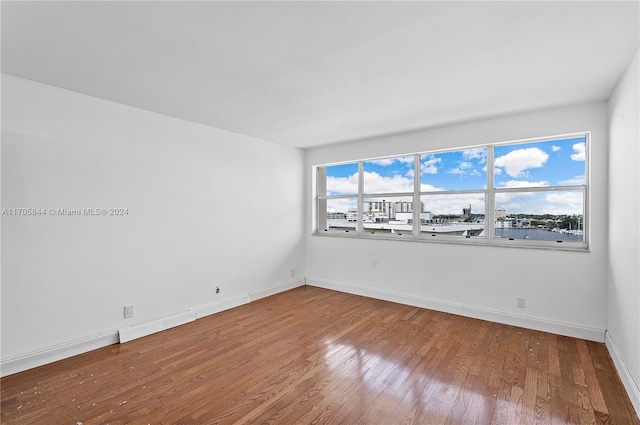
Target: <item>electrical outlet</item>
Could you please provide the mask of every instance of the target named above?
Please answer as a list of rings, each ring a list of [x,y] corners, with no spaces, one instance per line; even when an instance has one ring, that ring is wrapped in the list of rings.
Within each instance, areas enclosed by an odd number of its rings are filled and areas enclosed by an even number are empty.
[[[218,294],[220,293],[220,286],[216,286],[216,292],[215,290],[216,294]]]
[[[133,316],[133,305],[128,305],[124,306],[124,318],[132,318]]]
[[[525,298],[523,297],[518,297],[517,300],[517,307],[520,308],[525,308]]]
[[[295,277],[296,271],[296,269],[295,268],[291,268],[290,272],[291,276],[291,277]]]

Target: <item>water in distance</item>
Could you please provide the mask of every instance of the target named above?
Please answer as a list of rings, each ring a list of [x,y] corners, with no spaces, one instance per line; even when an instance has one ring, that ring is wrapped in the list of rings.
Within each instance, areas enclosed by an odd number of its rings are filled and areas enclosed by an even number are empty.
[[[543,240],[563,241],[572,242],[583,242],[583,234],[561,233],[543,229],[529,228],[495,228],[495,237],[502,238],[522,239]]]

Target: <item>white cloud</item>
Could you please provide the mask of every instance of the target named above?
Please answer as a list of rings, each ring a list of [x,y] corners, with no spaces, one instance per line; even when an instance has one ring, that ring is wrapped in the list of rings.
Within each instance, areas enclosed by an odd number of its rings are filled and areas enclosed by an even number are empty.
[[[439,188],[429,184],[423,183],[422,182],[420,186],[420,190],[421,192],[438,191],[442,191],[445,189],[443,188]]]
[[[547,153],[536,147],[515,150],[495,159],[495,165],[498,167],[504,168],[508,175],[515,178],[525,175],[525,170],[532,168],[540,168],[545,164],[549,156]]]
[[[414,162],[414,156],[406,156],[404,157],[400,157],[396,158],[398,162],[404,163],[405,164],[413,164]]]
[[[447,170],[447,173],[454,174],[467,174],[471,172],[472,171],[467,171],[471,168],[473,168],[473,164],[469,162],[460,162],[458,166],[458,167],[451,169]]]
[[[395,175],[388,177],[382,176],[378,173],[365,171],[363,176],[364,178],[364,191],[367,193],[388,193],[413,192],[413,179],[405,176]],[[327,177],[327,191],[329,195],[344,194],[357,194],[358,190],[358,176],[356,172],[355,174],[345,177]]]
[[[472,149],[464,150],[462,153],[463,159],[467,160],[474,159],[479,159],[480,163],[484,163],[486,160],[487,151],[486,148],[475,148],[477,149]]]
[[[534,195],[530,192],[519,193],[515,192],[509,192],[507,193],[495,193],[496,207],[499,208],[504,209],[508,212],[506,213],[520,211],[519,209],[516,209],[516,205],[520,208],[524,205],[528,205],[523,202],[518,202],[514,203],[512,202],[514,198],[518,198],[522,200],[525,200]]]
[[[500,184],[501,187],[512,188],[524,188],[545,186],[549,186],[549,182],[545,181],[533,182],[529,181],[515,180],[511,180]]]
[[[433,156],[429,156],[426,160],[422,162],[421,167],[421,174],[437,174],[438,170],[437,166],[442,160],[441,158],[437,158]]]
[[[552,148],[552,152],[556,152],[561,150],[561,147],[559,146],[553,145]]]
[[[550,214],[559,215],[582,214],[583,204],[582,194],[579,192],[527,192],[516,193],[513,192],[509,193],[496,193],[496,207],[507,210],[507,214],[516,214],[520,213],[529,214]]]
[[[387,166],[392,165],[395,161],[395,159],[393,158],[385,158],[387,159],[373,160],[367,161],[367,162],[382,166]]]
[[[364,193],[388,193],[409,192],[413,192],[413,180],[404,176],[399,175],[395,175],[391,177],[385,177],[373,172],[368,172],[364,171]]]
[[[526,208],[532,207],[528,200],[536,195],[532,192],[508,192],[506,193],[495,193],[496,207],[504,209],[509,213],[532,212]],[[547,186],[550,184],[545,181],[535,182],[512,180],[501,184],[500,187],[513,188],[526,188],[543,186]],[[518,199],[515,202],[514,199]]]
[[[583,197],[581,192],[554,192],[547,195],[544,200],[546,204],[543,209],[546,213],[559,215],[564,214],[583,214]]]
[[[471,204],[472,213],[477,214],[484,214],[485,208],[484,196],[481,194],[453,194],[451,195],[437,195],[423,196],[421,199],[425,206],[425,210],[431,212],[435,215],[448,214],[462,215],[463,208],[468,208]]]
[[[573,185],[580,185],[585,184],[585,176],[583,175],[581,176],[576,176],[572,178],[565,180],[559,182],[560,185],[568,185],[566,186]]]
[[[333,195],[340,194],[358,194],[358,174],[356,173],[352,175],[345,177],[335,177],[329,176],[326,178],[326,182],[327,194]]]
[[[413,164],[414,160],[414,156],[403,156],[405,157],[400,157],[386,158],[366,161],[365,165],[366,167],[366,163],[370,163],[382,166],[388,166],[392,165],[397,162],[404,164]]]
[[[575,144],[572,147],[575,153],[571,155],[571,159],[575,161],[585,161],[585,153],[586,147],[584,142],[579,143]]]
[[[509,214],[516,214],[526,209],[527,204],[520,202],[511,202],[511,199],[505,199],[500,202],[499,208],[503,209]],[[502,195],[507,195],[505,194],[499,194]]]
[[[342,198],[340,199],[331,199],[327,200],[327,212],[347,212],[350,208],[357,209],[357,198]]]

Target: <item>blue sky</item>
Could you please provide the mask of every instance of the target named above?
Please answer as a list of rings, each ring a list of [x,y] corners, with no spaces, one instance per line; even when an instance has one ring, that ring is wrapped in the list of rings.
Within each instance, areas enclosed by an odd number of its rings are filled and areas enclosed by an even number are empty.
[[[508,188],[583,184],[585,180],[585,137],[580,137],[532,143],[496,146],[494,150],[494,175],[496,188]],[[486,184],[487,148],[478,148],[451,152],[421,155],[421,191],[463,190],[484,189]],[[365,194],[413,192],[413,156],[407,156],[364,162]],[[563,206],[562,198],[549,192],[538,194],[523,194],[518,198],[517,194],[503,194],[497,197],[497,206],[511,212],[519,212],[565,214],[582,214],[582,195],[576,198],[577,193],[564,192],[567,203]],[[327,184],[328,194],[357,194],[357,163],[327,167]],[[447,205],[435,202],[427,208],[435,213],[459,213],[461,203],[472,204],[475,211],[484,208],[484,197],[473,196],[452,203],[453,197],[460,198],[460,195],[450,195]]]
[[[497,187],[506,187],[510,181],[527,182],[543,182],[543,185],[569,185],[584,181],[585,172],[584,151],[584,137],[554,141],[502,146],[496,147],[494,153],[496,160],[495,179]],[[483,189],[486,183],[486,148],[449,152],[421,156],[422,182],[439,189],[451,190],[470,189]],[[413,157],[401,157],[365,162],[365,172],[374,173],[384,178],[391,179],[400,175],[413,181]],[[327,177],[344,178],[357,175],[357,164],[353,163],[327,167]],[[342,191],[337,190],[335,194]]]
[[[585,184],[585,138],[581,137],[547,142],[542,142],[496,147],[494,152],[496,167],[495,175],[496,187],[508,187],[517,181],[522,186],[524,182],[537,183],[528,186],[566,185]]]

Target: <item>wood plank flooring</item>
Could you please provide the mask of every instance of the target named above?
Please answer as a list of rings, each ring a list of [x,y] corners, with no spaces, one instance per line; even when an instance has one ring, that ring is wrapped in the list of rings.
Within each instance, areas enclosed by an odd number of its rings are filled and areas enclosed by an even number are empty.
[[[1,379],[1,424],[183,424],[546,424],[640,424],[603,344],[452,315],[313,287],[302,287],[122,345],[111,346]]]

